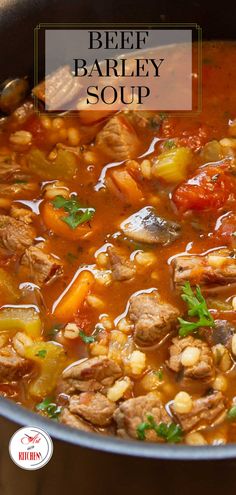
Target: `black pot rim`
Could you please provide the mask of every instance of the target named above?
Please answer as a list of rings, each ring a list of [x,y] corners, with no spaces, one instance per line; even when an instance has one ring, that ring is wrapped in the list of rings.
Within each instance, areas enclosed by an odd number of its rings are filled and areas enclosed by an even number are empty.
[[[156,444],[125,440],[119,439],[115,437],[107,437],[93,433],[89,433],[77,430],[44,418],[35,413],[31,412],[7,399],[1,397],[0,402],[0,415],[18,426],[33,426],[45,429],[54,439],[80,446],[86,448],[101,451],[108,453],[153,459],[183,461],[223,460],[236,458],[236,444],[231,444],[215,446],[206,446],[196,447],[184,445]]]

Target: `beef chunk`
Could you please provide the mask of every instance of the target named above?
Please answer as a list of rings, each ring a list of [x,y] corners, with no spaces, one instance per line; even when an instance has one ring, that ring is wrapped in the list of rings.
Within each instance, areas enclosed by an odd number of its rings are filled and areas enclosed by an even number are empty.
[[[47,253],[42,250],[43,245],[41,243],[37,246],[32,246],[27,249],[22,257],[21,264],[29,268],[33,280],[36,284],[40,286],[44,284],[49,284],[53,281],[59,278],[63,273],[63,268],[61,263],[58,259]]]
[[[139,143],[138,138],[135,131],[132,126],[124,116],[120,115],[116,115],[109,120],[98,134],[96,140],[96,146],[100,148],[106,155],[110,157],[115,161],[120,161],[132,158],[134,157],[139,147]]]
[[[204,256],[199,255],[187,256],[179,256],[175,258],[173,262],[174,270],[174,283],[182,285],[187,281],[192,285],[200,284],[213,285],[227,285],[225,284],[236,282],[236,257],[235,252],[225,249],[210,253]]]
[[[157,424],[164,422],[169,424],[170,418],[166,412],[159,398],[153,393],[149,393],[149,394],[126,400],[120,406],[114,413],[114,418],[117,424],[117,434],[123,438],[132,438],[137,439],[137,427],[143,422],[147,420],[147,415],[152,415]],[[147,432],[146,437],[147,441],[159,441],[156,433],[151,430]]]
[[[207,382],[211,382],[215,376],[215,371],[213,359],[213,355],[210,349],[206,343],[199,339],[190,336],[183,338],[174,338],[171,345],[169,350],[170,354],[170,357],[166,364],[173,371],[180,374],[183,379],[198,380],[202,380]],[[182,358],[183,352],[188,348],[196,348],[200,350],[198,359],[194,365],[188,366],[182,364]]]
[[[231,345],[232,337],[236,331],[236,329],[234,325],[228,321],[226,320],[215,320],[215,327],[213,328],[203,328],[199,330],[200,335],[204,338],[211,347],[220,344],[224,345],[226,347],[231,350]]]
[[[64,407],[60,415],[60,423],[64,424],[73,428],[76,428],[83,431],[88,432],[94,432],[95,430],[92,426],[84,421],[78,416],[74,414],[71,413],[68,408]]]
[[[84,360],[68,367],[63,373],[63,388],[65,393],[69,393],[89,391],[97,391],[110,386],[119,378],[123,375],[120,366],[114,361],[103,356],[93,358]]]
[[[226,413],[225,399],[221,392],[215,392],[210,395],[197,399],[193,400],[193,406],[191,412],[187,413],[176,413],[172,405],[171,410],[174,415],[181,426],[184,432],[188,432],[193,429],[206,427],[215,425],[223,421],[225,417]]]
[[[0,382],[9,382],[14,381],[26,374],[30,368],[30,362],[27,360],[19,356],[9,345],[0,349]]]
[[[106,426],[111,423],[114,411],[115,411],[116,407],[114,403],[110,401],[107,397],[99,392],[85,392],[78,395],[73,395],[70,400],[69,409],[71,413],[76,414],[80,416],[94,425],[101,426]]]
[[[156,292],[140,294],[139,294],[131,298],[129,310],[129,317],[132,322],[134,322],[134,341],[140,346],[150,346],[159,343],[169,332],[179,316],[179,311],[173,306],[167,303],[163,303],[160,299]]]
[[[120,249],[113,247],[109,247],[108,250],[109,259],[114,280],[123,281],[132,279],[134,276],[136,271],[134,265],[125,257]]]
[[[126,236],[134,241],[149,244],[156,244],[167,245],[171,243],[180,236],[180,225],[175,222],[170,221],[156,215],[155,209],[152,207],[145,207],[132,215],[122,222],[120,226],[125,235]]]
[[[11,253],[21,255],[26,249],[32,245],[34,238],[36,234],[34,228],[19,220],[17,220],[6,215],[0,215],[0,247],[6,250]]]

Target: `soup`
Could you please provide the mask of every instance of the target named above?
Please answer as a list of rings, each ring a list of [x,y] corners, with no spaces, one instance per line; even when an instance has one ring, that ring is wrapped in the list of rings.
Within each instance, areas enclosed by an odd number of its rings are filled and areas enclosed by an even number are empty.
[[[203,44],[203,110],[197,115],[181,117],[160,113],[129,111],[119,113],[82,111],[76,116],[70,114],[51,116],[36,114],[30,97],[1,122],[0,141],[0,390],[2,395],[41,415],[78,429],[142,441],[184,443],[192,445],[222,444],[236,440],[236,250],[235,150],[236,146],[235,92],[236,70],[234,63],[235,42],[209,42]],[[42,84],[33,91],[42,99]]]

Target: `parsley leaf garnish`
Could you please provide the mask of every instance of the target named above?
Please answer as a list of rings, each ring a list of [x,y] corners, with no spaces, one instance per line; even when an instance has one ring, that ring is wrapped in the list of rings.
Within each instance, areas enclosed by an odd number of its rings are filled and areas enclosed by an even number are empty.
[[[47,351],[46,349],[41,349],[43,350],[39,350],[35,355],[43,359],[46,357]]]
[[[146,440],[146,431],[152,430],[155,431],[156,435],[164,439],[169,443],[177,443],[181,441],[182,437],[182,430],[180,426],[174,423],[167,424],[163,423],[157,424],[154,419],[152,415],[147,415],[147,421],[140,423],[137,428],[137,435],[139,440]]]
[[[54,208],[59,209],[63,209],[69,215],[61,218],[61,220],[65,222],[72,229],[76,229],[80,225],[84,223],[89,221],[93,216],[95,212],[95,208],[90,208],[82,207],[76,198],[67,199],[60,195],[58,195],[52,201]]]
[[[40,403],[36,405],[36,410],[45,412],[49,418],[57,420],[59,415],[60,415],[62,408],[62,407],[53,402],[51,398],[47,398]]]
[[[187,321],[181,318],[177,318],[180,324],[179,333],[180,337],[185,337],[191,333],[196,332],[199,327],[215,327],[215,323],[213,318],[209,311],[205,300],[202,294],[199,286],[196,286],[196,293],[194,294],[189,282],[186,282],[183,287],[183,293],[181,297],[187,303],[188,307],[188,316],[198,318],[198,321]]]
[[[95,336],[89,336],[85,334],[86,333],[81,330],[79,331],[79,335],[82,340],[85,344],[87,344],[95,342],[96,338]]]

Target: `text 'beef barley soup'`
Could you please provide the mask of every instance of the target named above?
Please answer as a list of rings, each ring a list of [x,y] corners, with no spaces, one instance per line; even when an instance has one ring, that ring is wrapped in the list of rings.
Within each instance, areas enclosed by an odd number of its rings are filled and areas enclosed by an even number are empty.
[[[78,115],[51,116],[36,113],[30,97],[0,123],[0,393],[25,407],[51,419],[78,429],[142,441],[184,443],[192,445],[219,444],[236,441],[236,91],[235,44],[229,41],[203,44],[203,110],[197,115],[179,117],[161,113],[133,111],[117,112],[94,112],[80,111]],[[43,100],[44,84],[33,89],[38,100]]]

